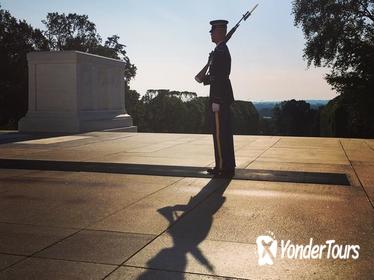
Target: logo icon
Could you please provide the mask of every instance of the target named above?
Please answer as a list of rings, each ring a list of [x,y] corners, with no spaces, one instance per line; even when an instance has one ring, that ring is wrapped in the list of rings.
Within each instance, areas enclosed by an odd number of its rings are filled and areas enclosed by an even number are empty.
[[[256,241],[258,252],[258,263],[260,266],[265,265],[273,265],[277,252],[277,239],[276,241],[273,232],[269,232],[268,231],[269,235],[262,235],[257,237]]]

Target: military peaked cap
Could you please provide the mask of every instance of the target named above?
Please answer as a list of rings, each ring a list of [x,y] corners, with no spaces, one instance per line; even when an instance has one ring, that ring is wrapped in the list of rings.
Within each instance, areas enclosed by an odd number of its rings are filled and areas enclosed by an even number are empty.
[[[226,20],[212,20],[214,21],[210,21],[210,23],[212,26],[210,32],[211,32],[216,28],[227,28],[228,21]]]

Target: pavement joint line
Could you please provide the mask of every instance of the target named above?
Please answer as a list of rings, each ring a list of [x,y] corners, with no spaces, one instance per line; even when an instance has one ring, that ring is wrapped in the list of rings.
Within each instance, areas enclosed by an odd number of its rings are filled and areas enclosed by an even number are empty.
[[[94,231],[97,232],[104,232],[126,234],[143,235],[154,236],[155,234],[146,233],[138,232],[120,231],[103,229],[83,228],[66,227],[53,225],[36,224],[22,223],[15,223],[3,221],[0,221],[0,226],[1,224],[14,225],[24,226],[41,227],[45,227],[55,229],[74,230]],[[0,254],[8,254],[10,253],[5,253],[0,251]],[[26,255],[21,255],[24,256],[28,256]]]
[[[165,233],[173,226],[179,222],[189,213],[199,206],[210,197],[215,193],[219,191],[222,188],[218,188],[207,194],[205,198],[201,199],[201,201],[197,202],[195,206],[193,206],[177,218],[174,222],[175,223],[170,224],[167,228],[157,235],[143,246],[135,252],[124,261],[120,264],[120,266],[109,274],[104,278],[102,279],[106,279],[109,275],[117,270],[133,257],[150,244],[158,238]]]
[[[91,143],[83,143],[73,147],[80,147],[92,144],[97,143],[107,142],[124,138],[134,137],[131,134],[131,136],[129,135],[106,139],[105,138],[101,140],[95,139],[95,136],[91,136],[87,135],[89,137],[93,137],[90,139],[80,139],[72,140],[64,142],[64,143],[69,142],[73,142],[90,140],[96,140],[95,142]],[[69,136],[80,135],[85,135],[83,134],[74,134],[70,135],[65,135],[55,136],[43,138],[26,140],[22,140],[17,142],[13,142],[11,143],[18,144],[25,144],[21,142],[23,142],[33,140],[39,140],[52,138],[59,137]],[[57,143],[51,143],[51,145],[55,145]],[[52,149],[57,147],[51,147]],[[39,144],[35,144],[33,145],[37,145]],[[29,145],[31,144],[26,144]]]
[[[341,139],[339,139],[339,142],[344,152],[346,157],[349,162],[352,169],[360,184],[362,189],[364,192],[369,203],[372,207],[373,211],[374,209],[374,205],[370,198],[370,197],[365,188],[362,181],[361,180],[356,171],[352,163],[347,154],[341,141]]]
[[[121,139],[129,138],[134,137],[133,135],[129,135],[127,136],[117,137],[113,138],[100,140],[95,140],[97,141],[90,143],[86,143],[78,144],[75,146],[67,147],[64,149],[69,150],[73,150],[76,148],[90,145],[95,144],[100,144],[104,142],[108,142]],[[46,147],[46,150],[49,151],[56,150],[54,149],[60,150],[59,147],[53,146],[55,147]],[[80,140],[74,140],[68,142],[71,142],[80,141],[83,139],[78,139]],[[55,143],[51,145],[56,145]],[[94,136],[92,136],[93,138],[94,138]],[[49,139],[47,138],[46,138],[44,139]],[[20,143],[18,144],[23,144],[21,143]],[[79,133],[78,135],[80,135]],[[16,143],[18,143],[17,141]],[[43,145],[45,145],[44,143]],[[115,152],[114,154],[116,154]]]
[[[0,268],[0,274],[8,269],[13,266],[24,261],[24,260],[28,259],[28,256],[22,255],[12,255],[15,256],[24,257],[14,263],[5,267],[4,266],[1,270]],[[3,254],[5,253],[0,253]]]
[[[26,223],[18,223],[14,222],[0,221],[0,225],[3,224],[13,225],[28,226],[41,227],[57,229],[75,230],[80,230],[83,228],[66,227],[59,226],[53,225],[36,224]]]
[[[133,202],[118,209],[104,217],[91,223],[84,227],[83,228],[67,227],[52,226],[46,225],[37,224],[19,223],[15,223],[0,221],[0,225],[2,223],[16,225],[23,225],[41,227],[45,227],[56,228],[65,229],[78,230],[79,232],[83,230],[93,230],[95,229],[90,229],[89,227],[94,225],[111,216],[116,214],[121,211],[139,202],[144,199],[161,191],[179,182],[186,178],[182,178],[176,179],[176,180],[169,184],[164,187],[161,188]],[[155,234],[150,234],[153,235]]]
[[[57,244],[62,242],[67,239],[72,237],[77,234],[85,230],[89,230],[88,228],[89,226],[102,220],[101,218],[100,220],[96,221],[77,231],[61,239],[56,241],[41,249],[29,255],[28,254],[28,258],[33,257],[37,254]],[[182,179],[177,180],[171,184],[170,184],[163,188],[159,190],[152,193],[152,194],[156,193],[161,190],[166,188],[175,183],[178,182],[184,178],[180,178]],[[127,207],[131,205],[131,204],[127,206]],[[150,196],[151,194],[147,195]],[[141,199],[137,200],[140,201]],[[125,209],[126,207],[122,208]],[[120,210],[116,211],[119,212]],[[132,203],[133,204],[136,202]],[[113,212],[112,215],[114,214]]]
[[[374,151],[374,148],[370,145],[369,144],[367,141],[367,140],[364,141],[365,143],[369,148],[370,149]]]
[[[158,234],[141,233],[135,232],[121,231],[105,230],[89,229],[85,229],[82,231],[86,231],[105,232],[113,233],[126,234],[140,235],[151,236],[155,236]],[[258,245],[254,242],[247,242],[230,240],[218,239],[206,238],[203,240],[207,240],[215,242],[219,242],[237,244],[241,244],[252,245],[256,246]],[[187,238],[179,238],[189,240],[189,238],[185,237]],[[281,248],[281,247],[280,243],[278,247]]]
[[[127,154],[134,155],[142,153],[143,154],[138,157],[153,158],[164,158],[177,159],[192,158],[196,158],[196,156],[182,156],[178,157],[170,156],[154,155],[150,154],[154,152],[149,153],[147,152],[138,152],[120,151],[121,152],[110,153],[103,155],[106,156],[111,156],[119,154]],[[205,157],[204,155],[203,157]]]
[[[289,146],[283,146],[279,147],[272,147],[275,149],[284,149],[301,150],[321,150],[325,151],[330,150],[334,152],[337,151],[336,148],[332,147],[333,148],[328,147],[324,147],[306,146],[293,147]]]
[[[89,227],[94,225],[110,217],[139,202],[157,193],[162,191],[171,186],[181,181],[186,178],[180,178],[175,181],[151,193],[123,207],[100,219],[95,221],[88,225],[84,228],[81,230],[88,229],[89,229]]]
[[[194,156],[183,156],[185,157],[179,156],[181,157],[164,156],[160,155],[161,156],[155,155],[143,155],[145,154],[139,155],[135,155],[139,152],[127,152],[125,153],[131,156],[135,156],[133,155],[143,158],[148,158],[165,159],[186,159],[186,158],[191,159],[195,159],[198,157]],[[111,161],[103,161],[100,163],[114,163]],[[116,163],[130,164],[132,163],[121,162],[118,162]],[[118,154],[124,154],[122,153],[113,153],[115,154],[110,154],[112,156]],[[108,154],[107,154],[103,156],[105,156],[110,155]],[[201,156],[204,157],[206,156]]]
[[[83,230],[78,230],[78,231],[71,234],[61,239],[56,241],[49,245],[39,250],[34,252],[34,253],[28,255],[23,259],[13,264],[6,268],[9,269],[11,267],[12,267],[23,261],[27,260],[27,259],[36,257],[35,255],[63,241],[69,238],[82,231]]]
[[[123,153],[127,153],[132,154],[141,153],[143,152],[131,152],[131,150],[127,151],[121,151],[113,153],[109,153],[104,156],[111,156]],[[162,148],[158,150],[150,152],[151,153],[158,152],[164,149],[177,146],[178,145],[185,144],[189,142],[187,141],[188,142],[174,144],[170,146]],[[149,144],[145,144],[138,147],[135,149],[140,149],[149,146]],[[154,155],[144,156],[144,155],[141,157],[147,157],[164,158],[161,156],[152,156]],[[162,143],[162,140],[161,142],[153,144],[154,145]],[[178,137],[177,139],[179,139]]]
[[[270,162],[275,163],[280,163],[293,164],[297,164],[314,165],[330,165],[347,166],[351,166],[351,164],[349,163],[325,163],[311,162],[307,162],[289,161],[275,161],[261,160],[257,160],[257,162],[261,162],[266,163]]]
[[[17,264],[21,261],[34,257],[37,254],[71,237],[85,230],[89,230],[89,226],[93,224],[97,223],[107,217],[98,220],[92,223],[87,225],[86,227],[79,229],[71,234],[66,236],[63,238],[56,241],[51,244],[29,255],[27,255],[25,259],[18,261],[11,265],[7,267],[7,269]],[[117,211],[116,212],[116,213],[122,210],[129,206],[138,202],[145,198],[162,190],[184,179],[185,178],[181,178],[156,191],[151,193],[144,197],[139,199],[136,201],[124,207]],[[31,226],[42,227],[47,227],[49,226],[33,225]],[[108,217],[115,214],[115,213],[113,213],[107,216]]]
[[[46,149],[43,151],[42,152],[46,151],[61,150],[61,146],[60,148],[56,143],[48,144],[29,144],[15,143],[18,145],[24,145],[24,147],[29,147],[30,145]],[[90,143],[80,143],[82,144],[76,143],[76,145],[75,145],[67,147],[63,147],[63,149],[68,149],[80,147],[96,143],[97,142],[92,142]],[[71,141],[63,142],[64,144],[68,142],[72,142],[81,141],[83,140],[73,140]],[[38,152],[40,152],[39,150]]]
[[[248,165],[243,168],[244,169],[248,169],[246,168],[258,159],[266,152],[276,145],[281,139],[281,137],[279,137],[277,141],[274,142],[271,146],[266,149],[254,159],[251,161],[250,162]]]
[[[81,230],[82,228],[64,227],[52,225],[51,226],[47,225],[36,224],[20,223],[14,223],[2,221],[0,221],[0,225],[3,224],[10,225],[25,226],[38,227],[42,227],[56,229],[76,230]]]
[[[23,257],[23,258],[12,264],[0,270],[0,272],[2,272],[9,268],[18,264],[30,258],[51,259],[56,260],[60,260],[76,262],[81,262],[97,264],[102,264],[107,265],[118,266],[118,264],[102,263],[98,263],[87,261],[80,261],[72,260],[47,257],[37,256],[35,255],[73,236],[83,231],[91,231],[114,232],[116,231],[102,230],[92,230],[87,228],[77,229],[75,227],[74,230],[78,230],[77,231],[53,243],[42,249],[31,254],[27,254],[23,255],[19,254],[13,254],[1,252],[0,253],[1,254],[20,256]],[[37,227],[59,228],[63,227],[47,226],[43,225],[27,224],[20,224],[12,223],[0,222],[1,223],[19,225],[25,225]],[[140,235],[146,235],[155,236],[154,234],[132,233],[129,234]],[[121,233],[125,234],[129,232],[115,232],[117,233]],[[74,228],[70,228],[62,228],[65,229],[73,229]]]
[[[88,227],[93,224],[95,224],[108,217],[115,214],[120,211],[130,206],[131,205],[136,203],[147,197],[152,195],[184,179],[185,178],[179,178],[181,179],[177,180],[170,184],[156,191],[151,193],[144,197],[132,203],[109,215],[90,224],[83,228],[79,229],[75,232],[45,247],[31,254],[26,256],[26,258],[15,263],[8,267],[6,268],[9,268],[17,264],[21,261],[25,260],[29,258],[35,257],[35,255],[57,244],[62,242],[67,239],[85,230],[90,230]],[[35,225],[33,226],[37,226],[39,225]]]
[[[1,252],[0,250],[0,254],[5,255],[14,256],[25,257],[29,256],[26,254],[13,253],[5,252]]]
[[[368,144],[367,139],[363,142],[368,146],[368,148],[374,151],[374,149]]]
[[[88,229],[84,229],[84,231],[87,231],[102,232],[114,233],[125,234],[139,235],[150,236],[154,236],[157,234],[143,233],[137,232],[121,231],[110,230],[102,229],[96,229],[86,228]]]
[[[64,258],[51,257],[39,256],[33,256],[29,258],[33,258],[44,259],[52,260],[56,260],[72,262],[79,263],[86,263],[98,265],[103,265],[118,266],[118,264],[108,263],[103,262],[99,262],[83,260],[70,259]]]
[[[211,277],[222,279],[235,280],[252,280],[249,278],[241,278],[229,276],[224,276],[212,274],[208,274],[195,272],[187,272],[185,271],[183,272],[175,270],[164,269],[152,268],[139,266],[131,265],[123,265],[120,267],[127,267],[143,269],[150,270],[158,271],[163,272],[171,272],[178,273],[195,275]]]

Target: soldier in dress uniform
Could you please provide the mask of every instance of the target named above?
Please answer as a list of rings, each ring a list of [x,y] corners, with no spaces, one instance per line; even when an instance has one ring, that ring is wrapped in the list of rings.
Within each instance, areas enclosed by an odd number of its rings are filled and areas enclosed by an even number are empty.
[[[227,31],[227,27],[228,21],[224,20],[215,20],[210,22],[211,26],[210,32],[212,41],[216,44],[214,51],[210,54],[209,61],[209,71],[204,77],[203,81],[204,85],[210,85],[209,105],[209,109],[212,121],[212,131],[214,143],[215,163],[215,167],[207,170],[207,173],[224,177],[232,177],[235,173],[235,160],[231,119],[230,106],[234,101],[231,83],[229,78],[231,67],[231,58],[229,50],[226,44],[225,38]]]

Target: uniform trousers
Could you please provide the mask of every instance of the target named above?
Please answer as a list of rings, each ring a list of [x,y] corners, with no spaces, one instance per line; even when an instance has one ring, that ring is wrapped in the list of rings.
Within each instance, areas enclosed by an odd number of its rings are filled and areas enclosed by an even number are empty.
[[[235,161],[232,126],[231,119],[230,105],[221,104],[218,112],[211,112],[211,120],[212,132],[214,144],[214,149],[216,168],[223,170],[229,171],[234,170],[236,165]]]

